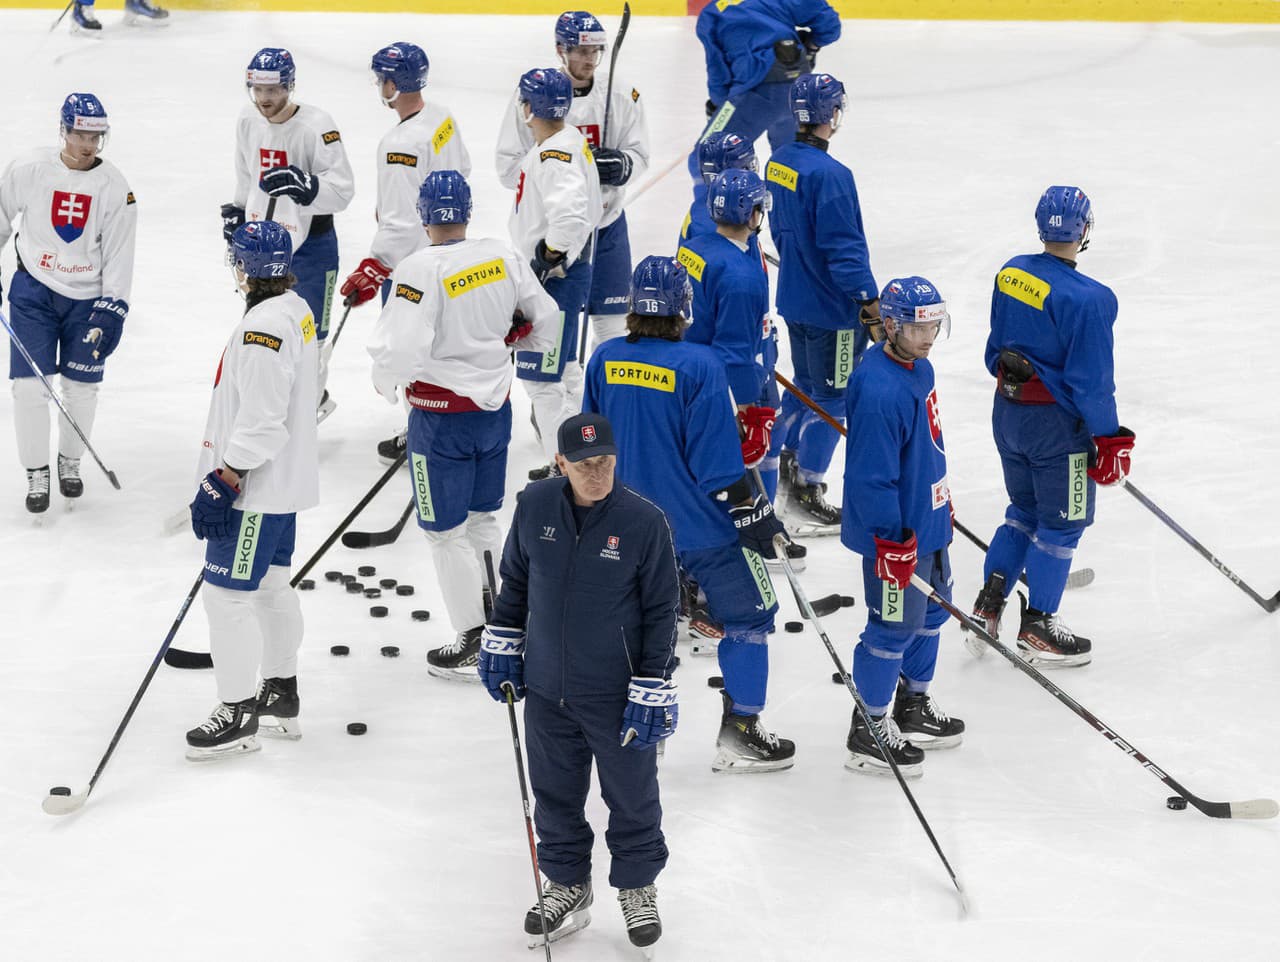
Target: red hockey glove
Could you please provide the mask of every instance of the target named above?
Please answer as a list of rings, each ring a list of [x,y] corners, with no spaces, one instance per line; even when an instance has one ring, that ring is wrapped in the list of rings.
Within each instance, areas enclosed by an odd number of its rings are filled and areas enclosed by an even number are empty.
[[[511,325],[507,334],[504,338],[504,344],[509,347],[513,345],[518,341],[526,337],[532,332],[533,324],[529,322],[518,308],[513,314]]]
[[[915,534],[909,529],[905,529],[906,538],[902,543],[885,540],[878,537],[874,538],[877,550],[875,574],[878,578],[894,585],[900,589],[905,589],[909,584],[917,563],[917,540]]]
[[[339,292],[343,298],[349,300],[355,305],[366,303],[377,295],[383,283],[390,277],[391,269],[375,258],[364,258],[358,267],[344,282]]]
[[[738,418],[742,435],[741,446],[744,463],[748,469],[755,467],[766,457],[771,443],[771,433],[775,422],[776,414],[773,408],[762,406],[750,406],[738,412]]]
[[[1132,450],[1135,442],[1134,432],[1122,426],[1114,436],[1098,436],[1093,438],[1096,448],[1095,464],[1088,469],[1088,476],[1103,486],[1117,484],[1124,479],[1130,471]]]

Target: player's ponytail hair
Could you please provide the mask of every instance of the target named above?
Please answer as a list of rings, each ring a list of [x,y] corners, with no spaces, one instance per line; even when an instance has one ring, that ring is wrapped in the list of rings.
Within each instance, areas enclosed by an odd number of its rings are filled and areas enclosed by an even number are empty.
[[[627,342],[634,343],[642,337],[657,338],[672,341],[681,341],[688,323],[681,315],[662,316],[642,315],[632,312],[627,315],[626,326],[628,331]]]
[[[293,288],[297,282],[296,276],[291,273],[282,278],[262,278],[250,277],[246,278],[248,291],[245,296],[246,306],[246,311],[260,303],[273,297],[278,296]]]

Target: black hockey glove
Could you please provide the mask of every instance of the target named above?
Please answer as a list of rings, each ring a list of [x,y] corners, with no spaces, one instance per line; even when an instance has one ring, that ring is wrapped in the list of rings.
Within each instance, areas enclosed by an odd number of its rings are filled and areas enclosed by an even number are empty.
[[[563,263],[566,257],[564,252],[552,250],[547,245],[545,239],[538,242],[531,264],[532,269],[540,283],[544,283],[549,279],[555,277],[565,277]]]
[[[601,147],[593,147],[592,151],[597,167],[601,185],[618,186],[624,185],[630,178],[633,168],[633,162],[627,154],[619,150]]]
[[[235,230],[245,223],[245,209],[233,203],[221,204],[222,231],[225,243],[230,244]]]
[[[781,534],[786,537],[785,528],[775,515],[772,505],[764,494],[760,493],[750,502],[733,506],[729,510],[729,515],[737,531],[740,544],[744,547],[761,555],[770,551],[774,536]]]
[[[318,178],[291,165],[266,171],[260,179],[260,187],[264,192],[273,197],[287,196],[303,207],[309,205],[316,199],[320,185]]]
[[[705,103],[706,117],[709,119],[715,116],[721,107],[716,104],[709,98]]]

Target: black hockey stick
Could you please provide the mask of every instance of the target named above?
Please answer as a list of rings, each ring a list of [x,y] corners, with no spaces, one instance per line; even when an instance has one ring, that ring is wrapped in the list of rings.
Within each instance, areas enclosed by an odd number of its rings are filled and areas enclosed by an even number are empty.
[[[1022,672],[1032,679],[1124,753],[1131,757],[1203,813],[1214,818],[1260,819],[1276,817],[1280,812],[1280,806],[1272,799],[1262,798],[1236,802],[1221,802],[1207,801],[1194,795],[1045,676],[992,636],[979,621],[964,613],[954,605],[937,594],[930,585],[917,575],[912,574],[912,585],[952,615]]]
[[[270,196],[269,199],[266,212],[264,217],[264,221],[269,221],[273,219],[275,209],[277,202],[277,198],[274,196]]]
[[[58,26],[60,24],[77,0],[70,0],[59,16],[54,22],[49,29],[49,32],[53,32]]]
[[[1198,553],[1267,612],[1275,612],[1280,605],[1280,591],[1269,598],[1264,598],[1242,580],[1206,548],[1149,498],[1127,480],[1122,481],[1122,486],[1161,521],[1177,534]]]
[[[416,498],[411,498],[398,521],[390,528],[384,531],[375,532],[353,531],[345,533],[342,537],[342,542],[345,547],[356,549],[362,549],[387,545],[395,542],[401,533],[416,505]]]
[[[84,805],[97,783],[157,670],[165,656],[203,582],[204,573],[202,569],[183,602],[164,640],[147,671],[141,684],[113,736],[105,753],[99,763],[84,792],[77,794],[51,792],[42,802],[42,809],[49,815],[66,815],[78,810]]]
[[[290,588],[296,588],[299,583],[361,512],[391,479],[408,457],[407,449],[393,463],[356,505],[301,568],[297,572],[290,581]],[[213,668],[212,656],[208,653],[187,651],[179,649],[170,649],[164,656],[165,663],[171,667],[182,669],[198,669]]]
[[[116,490],[120,490],[121,486],[114,472],[107,468],[91,444],[80,426],[70,414],[61,399],[9,323],[3,312],[0,312],[0,322],[9,334],[12,343],[17,349],[31,369],[40,380],[49,395],[54,401],[64,417],[71,425],[90,454]]]

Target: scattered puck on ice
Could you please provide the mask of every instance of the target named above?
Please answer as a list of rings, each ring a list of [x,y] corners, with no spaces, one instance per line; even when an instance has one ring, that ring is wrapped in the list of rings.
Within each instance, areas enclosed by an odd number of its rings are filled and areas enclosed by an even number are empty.
[[[844,684],[842,675],[838,672],[833,672],[831,678],[833,684],[842,685]]]
[[[789,633],[799,633],[803,631],[804,627],[803,622],[793,621],[787,621],[784,626],[785,631]]]
[[[346,583],[346,592],[354,594],[362,593],[364,590],[364,585],[357,581],[351,581]]]
[[[390,590],[396,588],[397,584],[396,579],[390,578],[383,578],[378,582],[381,588]]]
[[[391,658],[398,657],[400,653],[400,649],[396,646],[384,646],[380,649],[382,656]]]
[[[313,590],[315,587],[315,581],[311,579],[302,579],[298,585],[298,589],[306,591]]]
[[[708,687],[715,689],[720,689],[724,687],[724,680],[722,676],[710,676],[707,680]]]
[[[411,616],[414,621],[428,621],[430,618],[430,611],[420,609],[411,611]]]
[[[364,590],[364,597],[371,599],[380,598],[382,593],[381,588],[371,587],[366,587]]]
[[[355,735],[364,735],[367,731],[367,725],[362,722],[351,722],[346,727],[348,734]]]
[[[377,618],[382,618],[387,616],[388,610],[386,606],[376,605],[370,607],[369,612],[372,617]]]
[[[841,596],[841,603],[842,607],[852,607],[856,604],[854,596]]]
[[[345,656],[349,654],[349,646],[345,645],[333,645],[330,649],[331,654],[337,656]]]
[[[398,584],[395,589],[397,596],[410,596],[414,594],[414,589],[412,585],[404,584]]]
[[[1187,806],[1187,799],[1181,796],[1170,796],[1166,802],[1167,808],[1178,811],[1185,810]]]
[[[376,573],[376,568],[373,566],[364,565],[357,568],[358,575],[362,577],[373,577]]]
[[[50,789],[49,794],[53,796],[70,796],[72,793],[70,787],[61,786],[57,786]]]
[[[348,584],[356,581],[356,576],[349,574],[341,574],[340,579],[344,584]]]
[[[339,582],[343,580],[344,576],[341,571],[327,571],[324,575],[325,580],[331,582]]]

